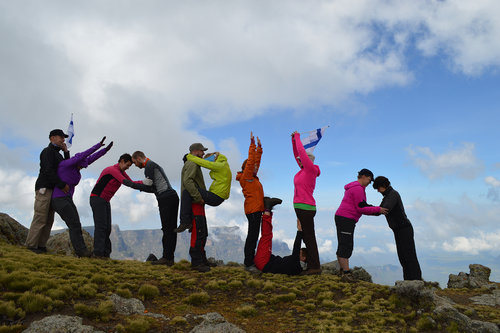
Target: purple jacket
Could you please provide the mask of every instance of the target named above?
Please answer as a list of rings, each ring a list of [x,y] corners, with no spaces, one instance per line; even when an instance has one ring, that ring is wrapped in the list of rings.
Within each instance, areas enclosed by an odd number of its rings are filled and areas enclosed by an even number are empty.
[[[336,215],[348,218],[354,220],[356,223],[362,215],[374,215],[380,212],[380,207],[368,206],[366,203],[366,197],[365,188],[358,181],[354,181],[344,186],[345,193],[341,203],[335,214]]]
[[[80,182],[81,178],[80,167],[85,168],[99,158],[106,154],[107,150],[104,148],[95,153],[101,146],[101,142],[97,144],[85,151],[77,154],[72,158],[64,160],[59,163],[57,174],[62,181],[69,185],[69,189],[68,193],[64,193],[61,189],[55,187],[52,196],[53,198],[66,196],[73,197],[75,186]]]
[[[315,165],[308,156],[301,142],[299,133],[295,133],[292,139],[292,143],[294,156],[298,164],[297,158],[301,159],[302,167],[298,173],[294,176],[294,196],[293,203],[301,203],[315,206],[315,200],[313,196],[316,183],[316,179],[320,174],[319,166]]]

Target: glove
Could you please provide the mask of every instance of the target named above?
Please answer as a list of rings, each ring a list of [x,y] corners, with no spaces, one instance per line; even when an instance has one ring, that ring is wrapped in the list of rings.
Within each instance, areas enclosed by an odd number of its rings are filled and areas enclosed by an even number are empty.
[[[146,179],[142,180],[142,182],[144,185],[151,186],[153,185],[153,180],[152,180],[148,178],[144,178]]]

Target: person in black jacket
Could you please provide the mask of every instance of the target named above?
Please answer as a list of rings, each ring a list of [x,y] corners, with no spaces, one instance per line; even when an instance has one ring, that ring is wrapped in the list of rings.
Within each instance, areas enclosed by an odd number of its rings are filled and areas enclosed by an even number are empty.
[[[284,257],[276,256],[272,254],[272,240],[273,236],[272,229],[272,210],[273,206],[280,204],[282,200],[275,198],[264,197],[264,204],[265,210],[262,216],[261,236],[254,259],[255,266],[264,273],[273,273],[293,275],[298,275],[302,273],[303,269],[301,265],[301,261],[306,263],[307,257],[305,248],[301,249],[301,243],[303,235],[299,219],[297,222],[297,232],[293,247],[292,254]]]
[[[144,168],[145,178],[151,180],[151,185],[136,183],[124,179],[123,184],[130,187],[155,194],[158,202],[163,235],[162,239],[163,251],[163,256],[158,260],[152,262],[153,265],[165,265],[172,266],[174,263],[174,256],[177,240],[177,233],[173,231],[177,226],[177,221],[179,202],[179,198],[177,193],[171,185],[162,167],[145,156],[142,151],[137,151],[132,154],[132,161],[137,168]]]
[[[49,134],[50,144],[40,153],[40,168],[39,175],[35,184],[35,191],[34,214],[25,244],[28,249],[36,253],[42,253],[47,251],[46,244],[49,238],[54,219],[54,211],[51,206],[51,200],[53,189],[57,187],[66,193],[69,191],[69,185],[62,181],[57,174],[58,165],[64,159],[68,159],[70,155],[64,140],[69,136],[60,129],[54,129]],[[61,149],[64,153],[64,157],[59,154]]]
[[[383,195],[383,199],[380,206],[388,209],[386,217],[389,227],[393,230],[396,244],[398,257],[403,269],[404,280],[422,280],[422,275],[416,252],[414,238],[414,231],[410,220],[407,218],[401,198],[398,192],[390,186],[390,181],[385,176],[378,176],[374,181],[373,188]]]

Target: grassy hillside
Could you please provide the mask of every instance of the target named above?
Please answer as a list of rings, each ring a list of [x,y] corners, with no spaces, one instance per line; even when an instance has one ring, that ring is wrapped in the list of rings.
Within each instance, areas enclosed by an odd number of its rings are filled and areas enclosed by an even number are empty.
[[[0,243],[0,332],[19,332],[33,321],[54,313],[77,315],[84,318],[84,324],[93,326],[107,332],[188,332],[198,323],[189,314],[220,313],[230,322],[249,332],[413,332],[422,331],[443,332],[458,331],[456,325],[442,323],[438,317],[434,325],[431,320],[433,305],[429,303],[419,304],[417,300],[402,298],[390,293],[389,287],[365,282],[343,282],[339,277],[325,274],[320,276],[294,277],[268,274],[252,275],[239,267],[218,267],[205,274],[194,272],[189,269],[190,263],[186,261],[177,262],[172,268],[134,261],[125,261],[71,258],[57,255],[37,255],[20,247]],[[147,311],[163,314],[173,320],[167,321],[139,316],[122,316],[113,312],[108,296],[113,293],[126,297],[134,297],[143,300]],[[439,292],[459,302],[458,306],[461,311],[468,311],[471,318],[500,323],[500,308],[472,307],[467,298],[482,292],[467,290],[444,290]]]

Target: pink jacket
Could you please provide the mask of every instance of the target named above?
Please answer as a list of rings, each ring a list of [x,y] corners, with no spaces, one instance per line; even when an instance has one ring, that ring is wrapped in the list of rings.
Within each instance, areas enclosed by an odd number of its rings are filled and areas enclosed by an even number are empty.
[[[358,181],[354,181],[344,186],[345,193],[341,203],[335,214],[336,215],[344,217],[355,220],[357,222],[362,215],[374,215],[380,212],[380,207],[376,206],[366,206],[366,197],[365,188]]]
[[[301,142],[299,133],[295,133],[292,138],[293,153],[298,164],[297,158],[301,159],[302,167],[298,173],[294,176],[294,196],[293,203],[301,203],[315,206],[315,201],[313,194],[316,183],[316,179],[320,174],[320,168],[311,161],[306,152]]]
[[[123,170],[122,172],[119,166],[119,163],[108,167],[103,170],[92,191],[91,192],[91,196],[98,196],[104,199],[109,202],[119,188],[122,184],[124,179],[127,179],[132,181],[128,175]],[[134,183],[142,184],[142,181],[134,181]]]

